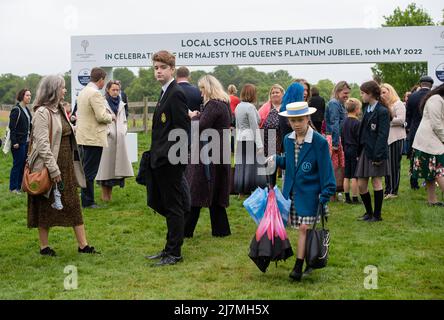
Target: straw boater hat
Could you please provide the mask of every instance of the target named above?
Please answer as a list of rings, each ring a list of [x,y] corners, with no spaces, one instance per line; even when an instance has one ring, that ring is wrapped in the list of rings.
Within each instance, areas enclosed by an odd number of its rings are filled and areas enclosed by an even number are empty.
[[[286,105],[286,111],[280,112],[279,114],[280,116],[289,117],[298,117],[310,115],[316,112],[317,110],[316,108],[310,107],[309,107],[307,102],[293,102]]]

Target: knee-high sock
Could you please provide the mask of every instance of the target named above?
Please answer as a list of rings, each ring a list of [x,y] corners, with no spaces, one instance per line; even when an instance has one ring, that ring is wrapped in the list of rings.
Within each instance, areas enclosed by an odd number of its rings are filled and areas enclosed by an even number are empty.
[[[381,213],[383,201],[383,190],[378,190],[380,191],[374,191],[374,206],[375,210],[374,211],[374,215],[377,217],[381,217]]]
[[[366,210],[366,212],[368,215],[372,215],[373,213],[372,205],[371,201],[371,197],[369,192],[360,195]]]

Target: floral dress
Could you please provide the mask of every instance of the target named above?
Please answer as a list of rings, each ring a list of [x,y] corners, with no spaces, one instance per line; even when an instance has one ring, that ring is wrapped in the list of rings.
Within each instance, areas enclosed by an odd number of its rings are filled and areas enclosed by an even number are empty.
[[[413,165],[410,167],[412,168],[410,173],[414,179],[424,178],[427,181],[432,181],[439,177],[444,177],[444,154],[440,155],[432,155],[418,150],[414,150],[413,159],[412,158]]]

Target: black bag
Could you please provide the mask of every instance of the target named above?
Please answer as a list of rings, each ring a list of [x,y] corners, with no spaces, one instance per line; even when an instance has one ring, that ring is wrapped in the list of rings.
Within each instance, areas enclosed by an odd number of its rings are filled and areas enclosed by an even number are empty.
[[[330,234],[328,229],[325,229],[324,225],[325,213],[323,205],[319,204],[318,210],[315,222],[312,229],[307,230],[306,245],[306,262],[309,267],[317,269],[320,268],[324,268],[327,264],[329,252],[330,238]],[[316,229],[316,226],[319,215],[321,216],[322,225],[322,229]]]
[[[150,151],[145,151],[142,155],[140,162],[138,173],[136,178],[136,182],[139,184],[146,186],[147,184],[147,177],[149,172],[148,171],[150,168]]]

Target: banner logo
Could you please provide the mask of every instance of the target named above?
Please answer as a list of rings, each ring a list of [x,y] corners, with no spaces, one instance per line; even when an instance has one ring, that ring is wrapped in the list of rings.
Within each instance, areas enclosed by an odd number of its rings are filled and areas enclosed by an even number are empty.
[[[88,69],[81,69],[78,75],[78,79],[79,83],[85,86],[90,82],[90,70]]]

